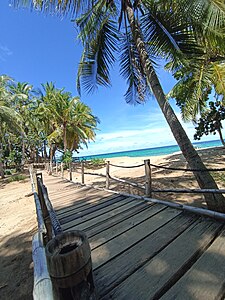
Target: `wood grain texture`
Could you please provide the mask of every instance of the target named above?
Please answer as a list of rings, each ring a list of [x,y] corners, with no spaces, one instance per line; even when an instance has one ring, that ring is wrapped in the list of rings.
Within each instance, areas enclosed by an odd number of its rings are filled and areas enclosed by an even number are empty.
[[[112,205],[114,204],[123,204],[123,201],[127,202],[132,200],[127,200],[128,198],[124,199],[126,198],[122,196],[120,197],[115,197],[111,199],[97,204],[93,206],[87,207],[83,210],[79,211],[79,209],[74,211],[75,210],[72,210],[70,215],[63,217],[58,216],[61,223],[62,224],[64,224],[77,219],[80,218],[82,218],[86,216],[95,212],[97,213],[97,215],[101,214],[101,211],[102,209],[104,214],[104,210],[103,209],[107,208],[107,211],[112,209]]]
[[[205,250],[212,240],[221,226],[221,224],[208,220],[202,221],[200,220],[192,226],[171,243],[155,257],[135,272],[122,283],[104,297],[102,299],[130,299],[128,300],[137,299],[160,299],[160,294],[166,287],[174,284],[173,280],[174,280],[181,276],[184,271],[191,267],[193,261],[198,254]]]
[[[90,241],[90,245],[92,249],[98,246],[96,249],[92,250],[92,257],[93,265],[94,269],[98,267],[114,257],[118,255],[128,249],[133,245],[151,233],[152,233],[160,227],[181,213],[182,212],[172,209],[165,209],[159,213],[149,218],[136,226],[133,227],[129,230],[121,234],[113,239],[111,239],[109,234],[107,231],[107,236],[102,235],[97,238],[92,238],[88,241]],[[155,213],[157,209],[157,206],[154,206]],[[113,235],[113,228],[112,233]]]
[[[62,213],[60,212],[62,211],[58,211],[57,214],[59,218],[64,218],[72,214],[74,214],[78,212],[80,213],[92,207],[97,207],[95,206],[104,203],[108,203],[112,200],[117,199],[118,203],[120,199],[121,200],[126,198],[126,197],[118,195],[113,195],[109,197],[102,197],[102,199],[99,195],[96,200],[96,196],[94,202],[92,198],[87,198],[84,200],[79,204],[75,203],[69,206],[67,211]]]
[[[113,224],[114,220],[117,219],[119,223],[121,218],[131,215],[133,211],[139,211],[148,207],[148,205],[143,205],[143,203],[137,203],[136,201],[132,201],[132,198],[131,201],[126,202],[124,201],[119,201],[119,202],[112,205],[110,210],[109,211],[107,207],[101,211],[105,210],[105,212],[97,215],[97,212],[94,213],[80,219],[75,220],[67,223],[63,225],[63,229],[66,230],[70,230],[77,227],[78,226],[83,229],[80,230],[86,230],[90,228],[96,228],[100,226],[105,227],[108,223]],[[90,215],[94,215],[94,217],[90,219]]]
[[[223,231],[221,235],[219,235],[211,245],[188,271],[161,299],[166,300],[171,299],[180,299],[201,300],[224,299],[225,289],[225,231]]]
[[[161,227],[156,231],[145,238],[123,253],[99,268],[96,269],[94,274],[96,279],[96,284],[98,287],[98,292],[101,298],[102,297],[132,274],[139,268],[155,256],[177,237],[183,232],[192,224],[197,221],[198,217],[189,215],[185,216],[182,214],[173,219],[162,227]]]

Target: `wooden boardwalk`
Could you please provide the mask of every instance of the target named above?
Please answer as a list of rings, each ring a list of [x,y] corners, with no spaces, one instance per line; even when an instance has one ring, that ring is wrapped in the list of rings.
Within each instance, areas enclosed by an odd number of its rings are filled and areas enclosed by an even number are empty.
[[[77,189],[75,185],[55,177],[49,176],[44,173],[44,184],[48,187],[49,197],[56,211],[62,227],[66,231],[76,229],[83,230],[88,236],[92,252],[92,260],[97,291],[100,299],[126,299],[130,300],[159,299],[196,299],[201,300],[224,299],[225,293],[225,232],[223,223],[203,217],[167,207],[163,205],[147,203],[133,198],[113,194],[103,191],[99,191],[86,187]]]

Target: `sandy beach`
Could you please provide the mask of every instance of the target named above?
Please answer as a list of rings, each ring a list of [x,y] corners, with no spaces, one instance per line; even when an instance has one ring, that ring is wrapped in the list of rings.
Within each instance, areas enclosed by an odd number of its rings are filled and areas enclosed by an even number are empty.
[[[32,197],[26,197],[31,191],[31,187],[29,179],[21,182],[6,183],[6,181],[0,181],[0,275],[0,299],[32,299],[33,277],[33,266],[31,252],[31,243],[32,237],[37,228],[34,202]],[[152,167],[152,188],[199,188],[194,177],[191,172],[165,170]],[[221,168],[225,167],[225,149],[220,147],[197,150],[208,168]],[[203,197],[195,194],[188,194],[154,193],[153,198],[175,201],[196,206],[205,207],[205,203]],[[110,166],[110,175],[143,184],[144,182],[144,167],[134,168],[119,168]],[[182,155],[178,153],[176,154],[150,158],[151,164],[177,168],[187,168],[187,165]],[[109,159],[110,163],[122,166],[133,166],[141,164],[150,157],[123,157]],[[89,175],[85,175],[85,183],[100,187],[105,187],[105,178]],[[141,193],[136,190],[128,187],[124,184],[111,182],[110,187],[119,191],[123,191],[131,193]],[[220,188],[225,188],[224,182],[225,172],[217,172],[214,176]],[[73,182],[81,182],[81,173],[73,172]],[[105,174],[105,168],[101,168],[96,170],[87,169],[85,171]]]

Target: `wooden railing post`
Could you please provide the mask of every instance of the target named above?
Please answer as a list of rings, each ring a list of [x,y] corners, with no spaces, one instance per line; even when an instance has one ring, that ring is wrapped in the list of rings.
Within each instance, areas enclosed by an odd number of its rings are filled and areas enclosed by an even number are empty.
[[[50,240],[51,240],[52,236],[52,228],[51,221],[49,215],[48,210],[46,206],[43,193],[41,187],[41,182],[43,185],[42,173],[38,173],[36,174],[37,186],[38,196],[40,200],[41,207],[44,220],[47,232],[47,238],[45,239],[45,243]]]
[[[110,183],[109,178],[110,180],[109,176],[110,166],[110,161],[107,161],[106,164],[106,189],[109,189]]]
[[[89,299],[96,300],[95,288],[92,270],[91,251],[87,236],[81,231],[76,231],[71,231],[59,234],[48,243],[46,247],[46,257],[50,276],[52,280],[53,287],[55,294],[55,299],[60,300],[70,299],[83,300],[88,300]]]
[[[69,166],[69,180],[72,181],[72,163],[70,163]]]
[[[150,159],[146,160],[144,160],[145,168],[145,193],[146,197],[152,197],[152,193],[151,190],[152,186],[151,177],[151,170]]]
[[[61,162],[61,176],[62,180],[64,177],[64,173],[63,162]]]
[[[84,184],[84,163],[85,162],[81,161],[81,183]]]
[[[50,161],[49,170],[49,175],[52,175],[53,168],[53,164],[51,159]]]

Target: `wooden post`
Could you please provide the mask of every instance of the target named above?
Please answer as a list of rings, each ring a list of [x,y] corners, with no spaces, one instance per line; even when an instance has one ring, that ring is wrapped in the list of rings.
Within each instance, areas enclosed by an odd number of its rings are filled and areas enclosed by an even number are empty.
[[[94,283],[92,269],[91,252],[87,236],[81,231],[77,231],[72,231],[59,234],[46,245],[46,255],[49,273],[52,280],[54,291],[56,295],[56,299],[62,300],[63,299],[72,299],[81,300],[96,299]]]
[[[53,167],[52,160],[50,160],[49,169],[49,175],[52,175]]]
[[[84,184],[84,163],[85,162],[81,161],[81,183]]]
[[[152,188],[151,175],[151,170],[150,159],[146,160],[144,160],[145,166],[145,191],[146,197],[152,197],[151,186]]]
[[[62,180],[64,177],[64,173],[63,162],[61,162],[61,176]]]
[[[72,163],[70,163],[69,166],[69,180],[72,181]]]
[[[106,189],[109,189],[110,184],[109,177],[110,165],[110,161],[107,161],[106,164]]]
[[[45,225],[47,231],[47,235],[44,242],[46,243],[48,241],[52,238],[52,226],[48,211],[48,210],[45,203],[44,196],[42,192],[41,185],[41,183],[43,183],[42,177],[42,173],[38,173],[37,175],[36,173],[37,186],[38,196],[40,201],[42,212],[43,217]]]
[[[34,280],[33,295],[33,299],[38,300],[48,299],[49,300],[54,300],[54,298],[51,279],[48,272],[44,245],[43,244],[39,236],[39,233],[37,233],[33,236],[32,245],[32,255],[34,266]]]
[[[58,175],[58,162],[56,162],[56,175]]]

